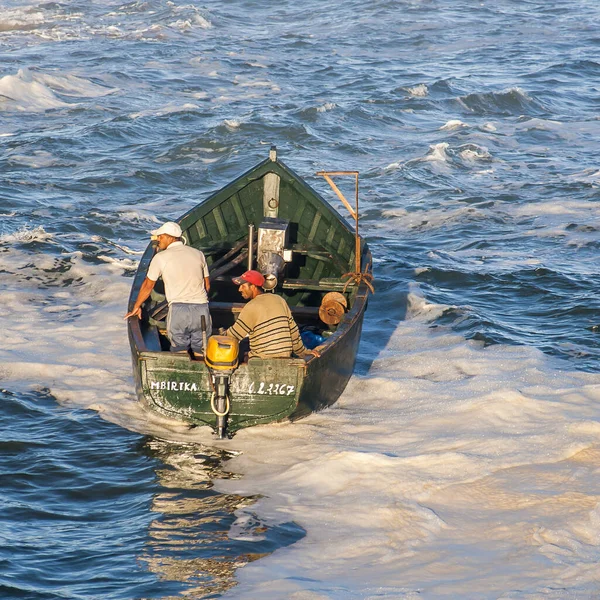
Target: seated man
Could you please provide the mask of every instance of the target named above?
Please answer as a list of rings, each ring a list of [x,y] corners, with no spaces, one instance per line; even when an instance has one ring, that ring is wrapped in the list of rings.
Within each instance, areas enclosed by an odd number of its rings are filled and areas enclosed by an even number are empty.
[[[249,358],[286,358],[291,356],[293,351],[298,357],[308,353],[316,355],[318,353],[307,351],[301,339],[297,325],[285,300],[276,294],[264,293],[262,287],[265,281],[263,275],[257,271],[251,269],[239,277],[233,278],[233,282],[240,286],[239,290],[243,298],[250,301],[241,311],[237,320],[225,333],[239,340],[249,337],[249,343],[250,347]]]

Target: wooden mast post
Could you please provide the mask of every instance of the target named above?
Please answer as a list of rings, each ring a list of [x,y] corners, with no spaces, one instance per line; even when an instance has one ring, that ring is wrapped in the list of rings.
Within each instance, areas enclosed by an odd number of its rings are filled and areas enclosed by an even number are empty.
[[[370,265],[367,265],[363,273],[361,269],[361,246],[359,232],[359,171],[320,171],[315,174],[323,176],[338,197],[354,219],[355,223],[355,273],[347,273],[342,276],[342,279],[349,278],[344,287],[344,292],[349,284],[353,283],[357,286],[364,282],[373,294],[374,290],[372,283],[373,278],[370,272]],[[354,176],[355,180],[355,208],[353,208],[334,182],[331,178],[333,176]]]
[[[315,174],[323,176],[354,219],[355,223],[355,273],[361,273],[361,253],[359,231],[359,183],[358,179],[359,175],[359,171],[334,171],[330,172],[320,171]],[[353,208],[331,178],[333,176],[349,176],[355,176],[355,208]]]

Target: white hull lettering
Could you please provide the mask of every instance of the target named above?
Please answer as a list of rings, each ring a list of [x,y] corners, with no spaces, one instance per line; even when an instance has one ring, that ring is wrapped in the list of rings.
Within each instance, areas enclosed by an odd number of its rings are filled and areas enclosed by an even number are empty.
[[[271,395],[290,396],[295,392],[296,386],[283,383],[267,383],[262,381],[260,382],[251,382],[248,387],[247,393],[252,395],[256,394],[261,395]],[[149,384],[151,390],[171,391],[198,392],[199,388],[197,384],[193,382],[171,381],[166,381],[153,381]]]
[[[198,391],[198,387],[196,383],[183,382],[171,381],[152,381],[150,385],[150,390],[160,390],[177,391],[196,392]]]
[[[259,382],[257,387],[255,382],[250,382],[247,393],[253,395],[253,394],[266,395],[284,395],[289,396],[295,392],[295,386],[282,383],[271,383],[267,384],[264,382]]]

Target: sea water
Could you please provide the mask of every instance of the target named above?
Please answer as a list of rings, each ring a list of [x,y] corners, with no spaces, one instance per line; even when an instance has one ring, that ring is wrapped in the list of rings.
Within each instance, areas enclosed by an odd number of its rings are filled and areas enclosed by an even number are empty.
[[[598,267],[599,230],[600,7],[595,2],[407,0],[276,2],[111,1],[63,3],[7,0],[0,7],[0,278],[3,317],[0,350],[0,598],[14,599],[263,598],[301,600],[483,598],[597,598],[600,591],[600,403]],[[370,297],[355,373],[335,406],[296,423],[255,427],[219,443],[206,428],[193,428],[142,410],[135,398],[124,316],[133,275],[152,228],[179,215],[265,157],[273,144],[284,161],[343,212],[344,208],[316,173],[320,170],[360,170],[361,231],[372,249],[376,293]],[[352,183],[340,181],[343,192],[352,197]]]

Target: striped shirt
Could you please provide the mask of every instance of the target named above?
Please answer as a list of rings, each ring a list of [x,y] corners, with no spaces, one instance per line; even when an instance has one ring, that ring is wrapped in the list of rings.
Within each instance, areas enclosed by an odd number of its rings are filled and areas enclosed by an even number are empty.
[[[267,358],[290,357],[293,351],[296,355],[303,355],[306,351],[300,336],[297,325],[285,300],[281,297],[272,293],[264,293],[255,297],[242,309],[236,322],[227,330],[226,334],[240,340],[249,336],[250,351],[249,357]]]

